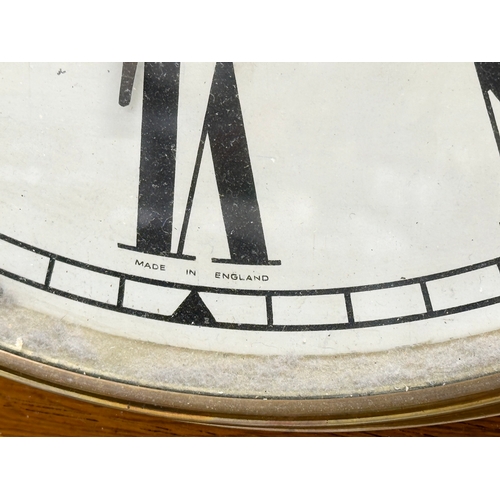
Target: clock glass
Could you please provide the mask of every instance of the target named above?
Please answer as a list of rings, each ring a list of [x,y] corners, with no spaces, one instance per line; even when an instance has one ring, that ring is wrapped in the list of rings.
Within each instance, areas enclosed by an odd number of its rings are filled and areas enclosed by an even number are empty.
[[[158,390],[257,398],[322,398],[385,393],[439,385],[495,373],[500,321],[500,139],[497,122],[500,115],[500,63],[163,63],[71,63],[3,64],[0,68],[0,288],[0,347],[8,355],[77,374]]]

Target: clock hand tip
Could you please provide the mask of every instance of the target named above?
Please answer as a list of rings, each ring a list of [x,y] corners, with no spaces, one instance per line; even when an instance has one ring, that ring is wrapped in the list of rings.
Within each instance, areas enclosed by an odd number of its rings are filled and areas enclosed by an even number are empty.
[[[137,65],[137,62],[124,62],[122,68],[122,73],[120,86],[119,99],[119,104],[123,107],[130,105],[133,87]]]

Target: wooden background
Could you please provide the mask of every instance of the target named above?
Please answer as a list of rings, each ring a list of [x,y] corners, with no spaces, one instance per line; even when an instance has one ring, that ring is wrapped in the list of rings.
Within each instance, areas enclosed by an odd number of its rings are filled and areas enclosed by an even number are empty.
[[[0,377],[0,436],[158,436],[318,436],[496,436],[500,436],[500,416],[460,423],[396,430],[380,431],[318,434],[251,431],[176,422],[159,417],[154,417],[121,410],[103,407],[38,389]]]

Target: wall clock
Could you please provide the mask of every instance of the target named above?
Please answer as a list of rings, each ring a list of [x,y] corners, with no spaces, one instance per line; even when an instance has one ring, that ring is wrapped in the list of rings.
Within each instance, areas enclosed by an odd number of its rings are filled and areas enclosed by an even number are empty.
[[[497,122],[500,111],[500,64],[332,63],[171,63],[55,64],[2,64],[0,86],[0,289],[0,364],[4,375],[88,399],[187,420],[248,427],[319,429],[346,429],[424,424],[498,413],[500,380],[500,139]]]

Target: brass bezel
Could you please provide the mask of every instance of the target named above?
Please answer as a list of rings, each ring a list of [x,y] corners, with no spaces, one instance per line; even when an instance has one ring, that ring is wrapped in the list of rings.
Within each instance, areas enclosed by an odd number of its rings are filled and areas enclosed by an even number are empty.
[[[183,393],[149,388],[92,377],[47,365],[0,350],[0,375],[31,386],[96,404],[119,409],[191,423],[247,429],[312,432],[378,430],[448,423],[491,416],[500,414],[500,374],[493,375],[427,388],[378,395],[328,398],[279,399],[222,397]]]

